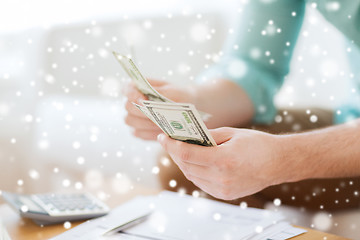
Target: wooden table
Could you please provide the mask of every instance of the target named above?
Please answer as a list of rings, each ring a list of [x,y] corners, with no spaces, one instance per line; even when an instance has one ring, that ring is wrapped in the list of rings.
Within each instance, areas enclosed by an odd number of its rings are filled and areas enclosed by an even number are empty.
[[[24,219],[20,218],[18,214],[6,204],[2,204],[0,207],[0,216],[10,236],[14,240],[41,240],[48,239],[57,235],[67,230],[62,224],[41,227],[35,224],[29,219]],[[116,197],[116,203],[114,198],[107,204],[111,207],[114,207],[124,202],[125,202],[138,195],[146,195],[157,194],[160,190],[149,189],[138,187],[127,193]],[[324,240],[322,239],[331,240],[343,240],[347,238],[345,238],[305,228],[308,232],[293,238],[293,240],[317,239]],[[82,222],[72,222],[70,227],[74,227],[80,224]]]

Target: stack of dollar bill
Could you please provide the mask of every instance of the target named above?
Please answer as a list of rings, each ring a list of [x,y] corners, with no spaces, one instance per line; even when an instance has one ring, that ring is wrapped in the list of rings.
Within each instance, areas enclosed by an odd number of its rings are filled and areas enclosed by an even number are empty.
[[[142,101],[142,105],[140,105],[133,103],[138,109],[152,121],[168,136],[174,139],[194,144],[205,146],[216,146],[216,142],[215,142],[203,121],[203,119],[209,118],[209,114],[198,112],[193,104],[187,103],[177,103],[165,97],[155,90],[151,85],[144,77],[131,59],[123,55],[113,52],[114,55],[128,75],[129,75],[137,89],[149,99]]]

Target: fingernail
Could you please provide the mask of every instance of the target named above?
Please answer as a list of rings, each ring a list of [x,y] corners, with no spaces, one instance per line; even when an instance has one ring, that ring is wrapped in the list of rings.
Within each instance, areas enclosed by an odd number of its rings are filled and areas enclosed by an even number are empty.
[[[163,143],[165,139],[165,135],[161,133],[161,135],[160,133],[157,137],[157,140],[162,144]]]

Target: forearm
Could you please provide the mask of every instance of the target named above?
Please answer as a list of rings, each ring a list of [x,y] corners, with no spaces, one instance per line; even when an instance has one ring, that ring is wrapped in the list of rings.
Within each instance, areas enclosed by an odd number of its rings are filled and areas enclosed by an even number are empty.
[[[211,83],[208,83],[196,86],[194,91],[196,96],[195,103],[199,110],[210,113],[212,116],[206,124],[209,128],[213,128],[225,126],[237,127],[244,126],[252,120],[254,113],[254,107],[250,99],[244,90],[237,84],[229,80],[218,79]]]
[[[292,170],[284,174],[285,180],[290,182],[313,178],[328,178],[345,177],[360,176],[360,119],[349,124],[345,124],[311,132],[280,136],[281,152],[282,152],[281,161],[286,162]]]

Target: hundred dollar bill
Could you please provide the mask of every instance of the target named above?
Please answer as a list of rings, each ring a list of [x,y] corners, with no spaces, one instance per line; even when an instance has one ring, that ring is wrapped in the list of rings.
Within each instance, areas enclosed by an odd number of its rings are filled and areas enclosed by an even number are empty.
[[[145,106],[142,106],[135,104],[144,114],[158,126],[160,127],[163,132],[171,138],[189,143],[205,146],[216,146],[216,143],[212,137],[206,126],[202,120],[200,115],[194,106],[194,105],[187,103],[162,103],[144,100],[142,103]]]
[[[159,102],[173,102],[173,101],[167,98],[156,91],[151,85],[143,76],[133,61],[129,58],[125,56],[115,52],[113,52],[113,54],[118,61],[129,76],[132,80],[139,91],[145,95],[149,100]]]
[[[173,103],[175,102],[171,100],[162,95],[154,89],[151,85],[143,76],[140,71],[135,64],[131,59],[125,56],[115,52],[113,52],[113,54],[125,71],[129,76],[139,91],[145,95],[148,99],[152,101],[159,102]],[[210,114],[202,112],[199,112],[201,116],[204,121],[208,120],[211,116]]]

